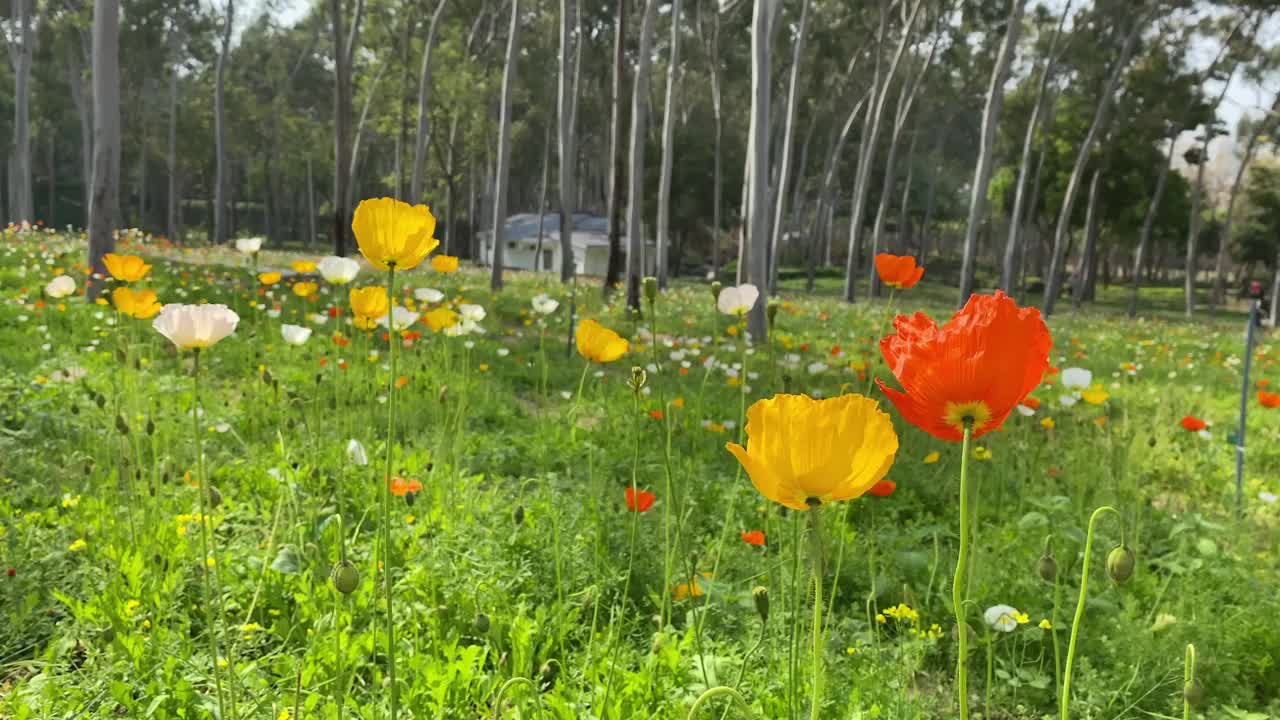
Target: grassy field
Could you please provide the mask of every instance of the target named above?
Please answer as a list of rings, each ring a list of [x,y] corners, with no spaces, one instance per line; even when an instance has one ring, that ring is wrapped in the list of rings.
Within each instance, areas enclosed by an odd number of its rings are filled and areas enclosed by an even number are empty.
[[[257,269],[286,271],[278,285],[262,286],[244,257],[228,249],[127,246],[155,265],[143,282],[165,302],[224,302],[243,316],[234,335],[201,353],[199,371],[147,322],[85,300],[82,241],[53,234],[11,231],[0,236],[0,718],[388,718],[394,660],[400,718],[686,718],[709,688],[732,687],[702,701],[696,717],[957,718],[952,584],[957,552],[960,445],[931,438],[889,410],[901,444],[889,476],[897,489],[821,508],[821,529],[759,495],[724,444],[740,439],[744,406],[784,390],[825,398],[853,391],[881,399],[870,379],[893,381],[873,347],[894,312],[928,311],[941,321],[954,309],[954,290],[926,282],[892,299],[849,306],[788,280],[769,345],[748,346],[732,318],[717,313],[707,284],[680,283],[657,297],[656,313],[638,321],[584,282],[575,309],[630,338],[631,352],[612,364],[588,366],[566,343],[570,295],[554,280],[513,274],[505,292],[492,294],[483,271],[402,273],[403,301],[419,309],[476,304],[486,310],[477,333],[451,337],[416,322],[402,338],[393,376],[385,330],[361,331],[346,323],[347,289],[322,283],[308,299],[294,293],[288,253],[263,253]],[[1184,718],[1184,656],[1196,646],[1194,717],[1250,720],[1280,717],[1280,411],[1261,406],[1251,387],[1242,513],[1236,516],[1235,443],[1244,359],[1244,315],[1234,306],[1192,323],[1180,322],[1180,291],[1157,287],[1136,323],[1118,315],[1123,289],[1104,288],[1097,307],[1051,318],[1053,367],[1089,369],[1097,386],[1080,400],[1052,372],[1033,394],[1040,407],[977,441],[967,468],[977,486],[975,539],[969,582],[969,705],[975,718]],[[1275,343],[1260,333],[1250,383],[1280,382]],[[1134,576],[1122,585],[1108,578],[1107,553],[1122,541],[1137,554]],[[383,515],[389,402],[395,410],[392,505]],[[823,613],[814,636],[809,560],[821,557]],[[46,283],[66,272],[78,291],[61,301],[44,294]],[[282,323],[313,328],[301,346],[282,340]],[[628,510],[631,485],[655,497],[645,513]],[[1070,707],[1060,712],[1059,694],[1073,643]],[[1090,514],[1104,504],[1119,512],[1100,516],[1086,556]],[[544,316],[530,302],[543,292],[560,303]],[[993,625],[983,616],[997,604],[1017,609]],[[1183,429],[1185,415],[1210,423],[1202,433]],[[647,369],[644,389],[633,392],[633,366]],[[442,301],[414,299],[423,288],[440,289]],[[365,265],[356,286],[383,281]],[[1058,571],[1044,573],[1047,547]]]

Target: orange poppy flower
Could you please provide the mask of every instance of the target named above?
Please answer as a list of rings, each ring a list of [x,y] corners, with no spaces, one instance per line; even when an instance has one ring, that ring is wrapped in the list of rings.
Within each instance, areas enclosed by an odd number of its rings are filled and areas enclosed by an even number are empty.
[[[1026,396],[1021,402],[1021,404],[1033,410],[1039,409],[1040,405],[1041,405],[1040,400],[1032,396]]]
[[[1203,430],[1207,427],[1207,423],[1205,421],[1194,416],[1189,415],[1184,417],[1179,421],[1182,428],[1190,432],[1198,432]]]
[[[896,489],[896,482],[888,479],[882,479],[868,491],[871,495],[879,497],[887,497],[893,493]]]
[[[1267,408],[1275,408],[1280,407],[1280,393],[1274,393],[1260,390],[1257,394],[1258,400],[1260,404]]]
[[[966,425],[971,426],[974,439],[1001,426],[1013,409],[1038,385],[1048,365],[1052,338],[1037,308],[1021,308],[1000,290],[993,296],[975,295],[941,328],[925,313],[897,317],[893,323],[897,332],[882,339],[880,345],[884,359],[904,391],[895,390],[876,380],[883,392],[908,421],[937,438],[950,441],[962,441]]]
[[[664,420],[664,414],[662,410],[656,408],[648,412],[650,417],[656,420]]]
[[[898,256],[886,253],[880,253],[875,256],[875,266],[881,282],[896,289],[908,289],[914,286],[923,276],[924,268],[917,265],[916,260],[913,256]]]
[[[631,488],[627,488],[625,492],[626,504],[630,511],[643,513],[648,511],[654,503],[656,498],[652,492],[642,490],[638,492]]]
[[[766,541],[766,537],[763,531],[759,530],[752,530],[750,531],[742,531],[740,534],[741,539],[746,543],[753,546],[764,546]]]
[[[421,482],[415,479],[407,479],[399,477],[392,477],[390,488],[390,492],[397,497],[403,497],[410,493],[416,493],[422,491],[422,486]]]

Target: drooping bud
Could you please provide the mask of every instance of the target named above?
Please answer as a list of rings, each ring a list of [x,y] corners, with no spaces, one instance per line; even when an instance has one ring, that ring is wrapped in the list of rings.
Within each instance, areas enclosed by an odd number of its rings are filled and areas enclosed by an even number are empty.
[[[1054,557],[1050,554],[1046,552],[1039,560],[1037,566],[1037,571],[1041,579],[1048,583],[1055,583],[1058,576],[1058,565]]]
[[[772,328],[775,322],[781,303],[775,299],[771,299],[766,306],[766,316],[770,327]]]
[[[130,434],[130,428],[123,415],[117,414],[115,421],[115,427],[118,433],[126,436]]]
[[[483,635],[488,634],[490,627],[490,621],[488,616],[483,613],[477,613],[474,619],[473,624],[475,630],[478,634]]]
[[[1192,707],[1198,707],[1204,702],[1204,689],[1197,677],[1184,684],[1183,695],[1185,702]]]
[[[522,527],[525,517],[525,511],[523,505],[518,505],[513,512],[513,521],[516,527]]]
[[[1116,584],[1122,584],[1128,581],[1132,576],[1136,562],[1135,554],[1127,545],[1121,545],[1112,549],[1109,553],[1106,560],[1106,566],[1108,574]]]
[[[559,672],[559,665],[558,661],[554,659],[550,659],[543,664],[539,670],[539,683],[542,690],[548,690],[554,685]]]
[[[713,302],[717,302],[722,289],[722,285],[720,281],[713,281],[710,286]]]
[[[349,594],[355,591],[360,583],[360,574],[358,569],[351,561],[343,560],[334,566],[331,571],[330,580],[336,590],[344,594]]]
[[[752,591],[752,598],[757,612],[761,619],[762,623],[767,623],[770,605],[768,588],[761,586],[755,586]]]
[[[222,496],[216,487],[210,486],[208,489],[208,501],[211,509],[219,507],[222,503]]]
[[[642,287],[644,296],[648,302],[652,303],[656,301],[658,289],[657,279],[651,276],[647,276],[642,279]]]

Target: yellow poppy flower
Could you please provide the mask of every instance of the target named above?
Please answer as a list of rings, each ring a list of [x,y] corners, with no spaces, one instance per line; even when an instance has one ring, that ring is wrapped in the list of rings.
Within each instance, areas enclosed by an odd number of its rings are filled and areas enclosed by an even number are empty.
[[[273,285],[279,282],[282,278],[281,273],[272,271],[274,272],[264,272],[259,274],[258,277],[259,281],[264,285]]]
[[[441,307],[430,311],[423,315],[423,320],[432,331],[437,333],[442,331],[457,324],[459,320],[458,313],[448,308]]]
[[[362,254],[375,266],[385,270],[393,267],[398,270],[408,270],[420,264],[440,243],[433,237],[436,220],[426,205],[413,206],[393,198],[380,198],[362,200],[354,212],[352,228]]]
[[[459,260],[456,256],[438,255],[432,258],[430,262],[434,270],[441,273],[451,273],[457,271],[459,267]]]
[[[135,291],[125,287],[121,287],[114,290],[112,294],[112,301],[116,309],[123,314],[136,319],[148,319],[156,315],[161,311],[162,305],[159,303],[155,292],[151,290],[143,290]]]
[[[295,260],[290,263],[292,268],[296,273],[303,274],[313,273],[317,271],[317,266],[315,262],[307,260]]]
[[[315,294],[318,290],[318,285],[313,282],[299,282],[294,284],[292,289],[295,295],[305,298]]]
[[[103,264],[114,279],[124,282],[135,282],[145,277],[152,266],[146,263],[141,257],[130,255],[120,255],[113,253],[109,253],[103,256]]]
[[[1081,398],[1091,405],[1100,405],[1106,401],[1110,396],[1108,392],[1102,388],[1102,384],[1095,384],[1089,389],[1081,392]]]
[[[1052,418],[1046,417],[1041,420],[1040,423],[1046,430],[1053,430],[1056,424]]]
[[[629,343],[615,332],[603,326],[593,319],[586,319],[579,325],[576,335],[576,346],[581,356],[590,361],[600,363],[614,362],[629,351]]]
[[[389,309],[389,302],[386,289],[380,285],[361,288],[352,288],[349,293],[349,302],[354,313],[359,317],[375,320],[387,314]]]
[[[880,410],[877,402],[862,395],[852,394],[817,400],[804,395],[781,395],[753,403],[747,414],[747,448],[731,442],[725,446],[741,463],[758,491],[767,498],[796,510],[807,510],[813,502],[826,503],[859,497],[884,478],[894,461],[899,442],[889,415]]]

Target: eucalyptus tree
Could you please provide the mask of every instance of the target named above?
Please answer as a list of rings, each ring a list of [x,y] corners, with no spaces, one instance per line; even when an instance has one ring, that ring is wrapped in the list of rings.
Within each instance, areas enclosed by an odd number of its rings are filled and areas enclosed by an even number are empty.
[[[784,120],[781,156],[776,187],[776,203],[773,211],[772,234],[770,242],[770,254],[768,290],[772,293],[777,293],[778,270],[781,263],[781,242],[785,229],[784,216],[787,187],[791,172],[795,116],[798,103],[800,76],[808,23],[810,0],[801,0],[801,13],[793,44],[793,53]],[[803,161],[797,172],[804,173]]]
[[[117,207],[120,169],[120,105],[119,32],[120,10],[118,0],[96,0],[93,11],[92,44],[94,143],[93,182],[88,233],[88,264],[93,271],[105,277],[107,272],[101,258],[114,249],[114,221]],[[104,283],[97,282],[90,286],[89,298],[96,299]]]
[[[352,149],[351,117],[352,113],[352,67],[364,10],[364,0],[356,0],[349,29],[347,27],[347,10],[344,0],[330,0],[329,8],[333,48],[334,86],[334,176],[332,198],[334,255],[346,256],[351,209],[343,203],[348,194]]]
[[[767,208],[768,187],[769,123],[771,72],[770,43],[770,23],[781,0],[754,0],[751,30],[751,119],[748,140],[748,155],[751,159],[749,215],[745,229],[749,244],[746,279],[760,290],[760,295],[748,315],[748,329],[756,343],[768,340],[768,326],[766,311],[768,301]]]
[[[426,167],[426,154],[429,141],[430,121],[429,107],[432,85],[432,61],[439,24],[447,4],[448,0],[438,0],[429,22],[427,34],[424,43],[419,79],[417,99],[417,124],[415,138],[413,167],[409,193],[411,202],[418,203],[423,199],[423,184]]]
[[[658,0],[645,0],[643,8],[638,39],[637,61],[632,91],[631,120],[628,164],[627,239],[628,249],[627,253],[626,294],[628,307],[639,310],[640,305],[642,276],[646,273],[643,263],[644,255],[644,237],[642,225],[644,194],[644,156],[649,93],[649,81],[653,40]]]
[[[225,80],[230,52],[230,46],[235,16],[234,0],[226,0],[224,14],[223,25],[217,58],[214,91],[215,159],[214,201],[212,209],[213,217],[213,243],[224,243],[228,238],[226,223],[227,159],[225,117]]]
[[[682,16],[682,0],[672,0],[670,15],[671,21],[670,44],[662,132],[662,149],[656,230],[656,278],[660,288],[666,288],[668,281],[668,267],[670,238],[672,169],[674,145],[676,88],[680,78],[680,43]],[[807,0],[802,0],[807,11]]]
[[[520,19],[520,0],[511,0],[511,17],[508,34],[499,109],[499,124],[497,146],[497,165],[494,190],[492,233],[493,254],[490,285],[492,290],[500,290],[503,286],[503,250],[505,243],[504,234],[506,215],[511,145],[510,139],[511,125],[512,99],[518,66]]]
[[[571,51],[574,44],[574,15],[571,0],[560,0],[558,33],[559,37],[557,100],[557,135],[560,245],[561,251],[560,279],[562,283],[570,282],[576,271],[572,238],[574,225],[576,148],[575,143],[576,100],[575,83],[578,74],[571,60]],[[578,37],[577,46],[581,49],[582,39]]]
[[[36,13],[35,0],[12,0],[12,20],[15,26],[11,32],[0,36],[7,48],[14,79],[14,91],[13,102],[14,111],[10,182],[10,211],[15,219],[35,221],[31,143],[30,92],[32,64],[36,41],[35,30]]]

